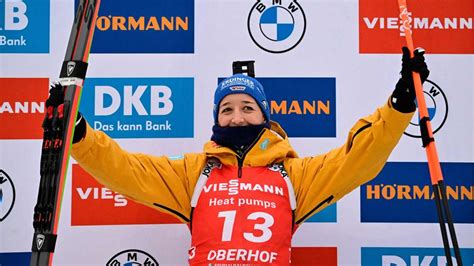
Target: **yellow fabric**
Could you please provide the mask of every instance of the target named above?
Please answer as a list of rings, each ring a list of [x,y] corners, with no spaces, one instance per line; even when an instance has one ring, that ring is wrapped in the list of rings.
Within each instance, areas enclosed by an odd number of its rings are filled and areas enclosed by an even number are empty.
[[[324,154],[313,157],[299,158],[291,146],[285,133],[277,123],[272,122],[272,130],[266,129],[258,141],[247,154],[243,163],[243,167],[264,166],[279,162],[283,162],[294,187],[297,203],[295,219],[300,223],[322,209],[335,202],[354,189],[375,177],[382,168],[391,152],[399,140],[414,113],[404,114],[395,110],[387,103],[372,114],[359,120],[350,131],[345,144]],[[95,131],[87,124],[87,133],[83,140],[73,145],[72,156],[82,167],[106,187],[144,204],[172,214],[184,222],[188,221],[191,209],[190,203],[195,185],[208,157],[216,157],[224,164],[237,165],[237,155],[229,148],[221,147],[210,141],[205,144],[203,153],[187,153],[180,159],[172,159],[165,156],[155,156],[129,153],[121,149],[118,144],[101,131]],[[328,203],[323,203],[328,199],[332,200]],[[314,210],[322,202],[322,206]]]

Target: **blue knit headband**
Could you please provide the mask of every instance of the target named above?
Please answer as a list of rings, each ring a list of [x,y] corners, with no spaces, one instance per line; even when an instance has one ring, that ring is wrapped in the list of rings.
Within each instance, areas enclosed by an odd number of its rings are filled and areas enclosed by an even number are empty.
[[[233,94],[243,93],[253,97],[259,106],[267,122],[270,121],[270,112],[269,105],[266,98],[262,85],[254,78],[241,74],[236,74],[222,81],[217,87],[214,96],[214,120],[217,125],[218,121],[218,113],[219,105],[223,98],[228,95]]]

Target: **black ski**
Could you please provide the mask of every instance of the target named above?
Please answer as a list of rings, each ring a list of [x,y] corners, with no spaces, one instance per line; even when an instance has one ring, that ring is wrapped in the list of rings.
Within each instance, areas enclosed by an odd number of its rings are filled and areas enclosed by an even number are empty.
[[[34,232],[30,265],[39,266],[51,265],[57,237],[57,229],[68,162],[70,149],[83,82],[86,74],[88,58],[98,12],[101,0],[80,0],[74,20],[65,56],[60,75],[60,81],[56,86],[60,86],[64,93],[64,103],[56,107],[48,107],[42,127],[44,131],[41,157],[40,162],[40,182],[37,202],[34,209],[33,225]]]

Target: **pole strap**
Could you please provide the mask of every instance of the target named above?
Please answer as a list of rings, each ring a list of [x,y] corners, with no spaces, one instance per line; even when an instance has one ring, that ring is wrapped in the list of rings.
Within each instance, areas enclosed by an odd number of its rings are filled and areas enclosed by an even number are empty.
[[[75,60],[72,60],[68,61],[64,61],[61,69],[60,76],[60,84],[63,86],[72,86],[70,85],[82,86],[86,75],[88,64],[89,63],[81,61]]]
[[[430,122],[430,118],[425,116],[426,117],[421,118],[420,121],[420,128],[423,147],[426,147],[430,144],[428,143],[434,142],[434,138],[430,136],[427,124],[429,120]]]

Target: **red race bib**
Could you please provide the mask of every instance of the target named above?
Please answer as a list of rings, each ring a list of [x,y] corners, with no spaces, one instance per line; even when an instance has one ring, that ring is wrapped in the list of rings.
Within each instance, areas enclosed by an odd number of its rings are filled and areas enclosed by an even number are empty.
[[[264,264],[289,265],[293,222],[294,198],[294,193],[285,171],[281,165],[275,165],[271,167],[242,167],[242,177],[238,178],[238,168],[234,166],[224,166],[217,163],[209,165],[209,162],[196,186],[192,204],[194,208],[192,218],[192,244],[189,254],[189,261],[191,265],[209,264]]]

